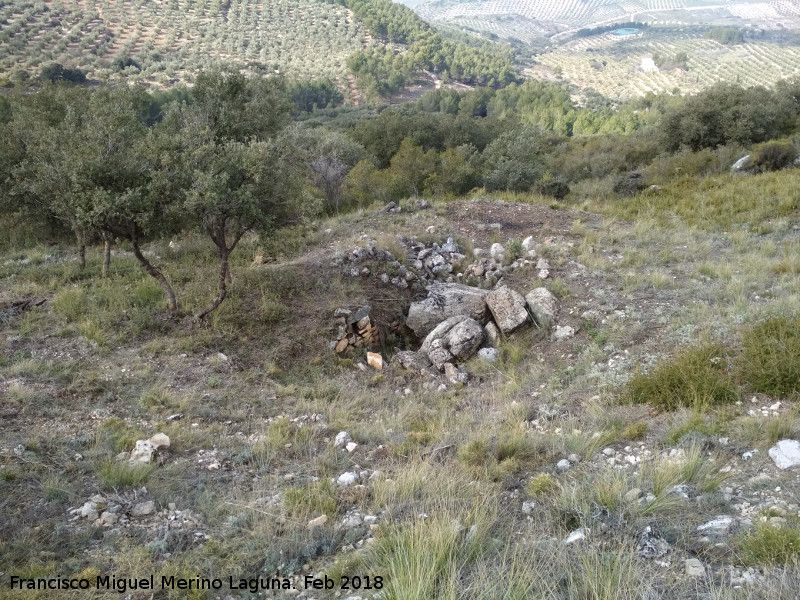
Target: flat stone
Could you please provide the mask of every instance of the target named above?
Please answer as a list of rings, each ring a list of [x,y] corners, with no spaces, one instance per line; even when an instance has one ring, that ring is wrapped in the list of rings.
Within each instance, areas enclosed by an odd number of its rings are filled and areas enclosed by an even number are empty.
[[[493,363],[498,361],[499,357],[499,351],[495,348],[483,348],[478,351],[478,356],[483,359],[489,362]]]
[[[156,507],[155,502],[151,500],[139,503],[134,506],[131,511],[131,515],[136,517],[141,516],[147,516],[152,514],[156,512]]]
[[[685,575],[689,577],[704,577],[706,573],[705,568],[702,562],[698,559],[694,558],[690,558],[685,561]]]
[[[580,528],[570,533],[564,541],[564,544],[571,544],[580,541],[585,540],[586,536],[584,529]]]
[[[348,442],[345,447],[348,453],[352,453],[358,446],[358,444],[354,442]]]
[[[431,365],[431,362],[426,353],[410,351],[402,351],[393,355],[392,363],[400,366],[401,368],[418,372],[428,369]]]
[[[726,535],[729,533],[735,522],[734,517],[727,515],[721,515],[697,527],[698,532],[708,535]]]
[[[486,323],[488,312],[485,300],[488,291],[461,284],[449,283],[434,283],[429,288],[428,297],[424,300],[412,303],[409,310],[406,322],[418,337],[425,337],[440,323],[453,316],[465,315],[481,323]]]
[[[352,485],[358,481],[358,475],[353,472],[346,472],[337,477],[337,482],[339,485],[346,486]]]
[[[769,451],[769,455],[773,460],[778,468],[782,470],[795,467],[800,465],[800,444],[797,440],[785,439],[778,442]]]
[[[311,529],[311,528],[325,525],[328,521],[328,516],[324,514],[320,516],[313,519],[309,520],[308,524],[308,528]]]
[[[509,334],[517,330],[528,322],[529,316],[526,306],[525,298],[517,292],[505,286],[494,290],[486,296],[486,303],[499,329],[505,334]]]

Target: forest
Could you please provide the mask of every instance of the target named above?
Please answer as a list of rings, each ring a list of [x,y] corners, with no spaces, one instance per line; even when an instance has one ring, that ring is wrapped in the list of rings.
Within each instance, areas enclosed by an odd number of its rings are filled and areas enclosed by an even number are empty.
[[[87,244],[104,244],[103,276],[108,272],[112,245],[127,243],[143,269],[158,281],[173,311],[181,307],[168,279],[140,250],[143,242],[193,229],[207,235],[217,249],[218,277],[207,306],[195,315],[201,319],[216,309],[226,298],[230,256],[247,231],[266,233],[316,214],[333,214],[414,196],[458,197],[474,190],[538,193],[566,203],[600,192],[626,198],[676,178],[728,172],[733,162],[750,152],[752,170],[774,170],[794,165],[800,113],[800,81],[782,82],[773,90],[720,84],[695,96],[652,95],[618,107],[578,107],[563,86],[530,81],[496,90],[488,86],[465,92],[444,89],[429,92],[416,102],[393,108],[317,108],[334,105],[342,99],[330,82],[287,82],[279,78],[249,78],[231,69],[200,73],[193,88],[155,94],[122,84],[88,87],[46,76],[0,99],[0,150],[1,210],[4,221],[38,223],[56,235],[72,235],[82,258]]]

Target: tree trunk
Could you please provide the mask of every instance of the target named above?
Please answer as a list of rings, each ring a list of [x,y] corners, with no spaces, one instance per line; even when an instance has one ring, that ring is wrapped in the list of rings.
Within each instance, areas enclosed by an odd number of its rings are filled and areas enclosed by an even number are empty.
[[[86,247],[83,235],[79,232],[76,232],[76,236],[78,247],[78,257],[79,267],[82,271],[86,266]]]
[[[136,258],[148,273],[157,280],[163,289],[167,297],[170,309],[174,311],[178,310],[178,303],[174,291],[164,275],[144,257],[139,247],[138,242],[134,239],[132,242],[133,252]]]
[[[209,305],[196,315],[197,320],[201,320],[220,306],[224,300],[227,294],[227,286],[229,275],[229,258],[231,250],[224,246],[218,247],[219,264],[218,283],[218,293],[215,299]]]
[[[108,276],[110,261],[112,243],[110,238],[104,236],[104,252],[102,265],[101,272],[101,276],[104,278]]]

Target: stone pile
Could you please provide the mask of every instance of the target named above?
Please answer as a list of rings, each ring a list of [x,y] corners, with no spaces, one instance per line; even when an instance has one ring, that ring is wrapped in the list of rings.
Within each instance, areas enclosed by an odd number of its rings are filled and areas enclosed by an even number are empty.
[[[506,275],[523,266],[535,267],[541,280],[549,277],[549,262],[543,258],[536,259],[535,242],[530,235],[514,250],[511,243],[504,245],[495,242],[489,250],[478,248],[474,249],[471,257],[449,236],[444,243],[414,241],[400,235],[396,239],[405,248],[404,263],[390,251],[378,249],[375,240],[368,239],[365,247],[356,248],[349,252],[336,255],[330,265],[343,269],[344,274],[353,277],[377,277],[385,284],[403,289],[412,288],[422,291],[425,285],[438,281],[450,283],[464,282],[485,287],[494,287]],[[521,255],[512,261],[511,252]]]
[[[371,307],[365,306],[353,311],[346,308],[338,308],[334,314],[334,326],[336,330],[333,338],[329,343],[330,347],[338,354],[342,354],[354,348],[369,348],[379,343],[380,339],[378,327],[372,321],[370,317]]]
[[[455,283],[435,283],[428,287],[428,297],[411,304],[406,323],[423,342],[418,352],[399,352],[392,361],[403,369],[424,373],[443,373],[450,381],[466,383],[469,376],[462,367],[457,366],[480,350],[494,348],[502,335],[509,335],[527,326],[538,327],[545,336],[554,327],[558,311],[558,300],[546,288],[535,288],[525,296],[505,285],[490,291]],[[496,360],[497,352],[483,352],[487,359]]]

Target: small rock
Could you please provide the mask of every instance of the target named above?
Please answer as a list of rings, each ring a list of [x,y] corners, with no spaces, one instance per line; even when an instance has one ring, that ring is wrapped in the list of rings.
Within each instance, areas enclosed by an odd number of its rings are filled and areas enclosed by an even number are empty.
[[[108,511],[104,511],[100,516],[99,521],[99,525],[108,527],[113,526],[117,522],[119,518],[117,514],[112,513]]]
[[[500,344],[502,342],[500,332],[497,326],[493,321],[490,321],[484,326],[485,336],[489,343],[492,347],[497,348]]]
[[[358,481],[358,475],[353,472],[346,472],[342,474],[337,478],[337,484],[344,486],[350,486]]]
[[[582,460],[582,458],[579,454],[573,453],[566,458],[573,464],[578,463]]]
[[[692,558],[685,561],[685,572],[686,576],[691,577],[701,577],[705,576],[705,568],[702,562],[696,558]]]
[[[800,444],[797,440],[785,439],[777,442],[778,443],[769,450],[769,455],[773,460],[778,468],[782,470],[795,467],[800,465]]]
[[[505,250],[503,246],[499,243],[495,243],[491,245],[489,252],[492,259],[498,262],[503,262],[505,255]]]
[[[328,516],[324,514],[316,518],[312,519],[308,522],[308,528],[311,529],[311,528],[325,525],[328,521]]]
[[[150,462],[155,451],[156,447],[153,443],[148,440],[138,440],[133,451],[130,453],[129,462],[137,464],[146,464]]]
[[[345,431],[340,431],[336,436],[334,442],[334,447],[344,447],[353,441],[349,433]]]
[[[572,465],[571,465],[570,461],[566,459],[562,459],[557,463],[556,467],[558,471],[563,472],[564,472],[570,469]]]
[[[536,505],[535,501],[531,500],[525,500],[522,505],[521,510],[523,514],[531,514],[533,511]]]
[[[629,502],[634,502],[639,499],[641,493],[641,489],[637,488],[633,488],[624,495],[624,499]]]
[[[354,442],[350,442],[346,444],[346,449],[348,453],[352,453],[358,446],[358,444]]]
[[[383,366],[383,359],[381,354],[372,352],[367,352],[367,363],[371,366],[377,370],[382,370]]]
[[[156,507],[155,502],[151,500],[139,503],[134,506],[131,511],[131,515],[136,517],[141,516],[147,516],[152,514],[156,512]]]
[[[564,541],[564,544],[570,544],[586,539],[586,534],[583,528],[580,528],[570,533]]]
[[[603,452],[601,453],[607,457],[613,457],[616,455],[616,451],[614,448],[608,447],[601,451]]]
[[[99,518],[97,508],[97,504],[91,501],[87,501],[79,510],[78,513],[81,517],[86,518],[93,521]]]
[[[147,440],[157,449],[162,447],[166,448],[170,446],[170,438],[166,434],[162,433],[157,433]]]
[[[184,417],[184,413],[177,413],[167,417],[166,421],[169,422],[174,422],[180,420]]]
[[[525,297],[526,303],[538,327],[546,331],[551,329],[555,320],[558,308],[558,301],[552,293],[545,288],[537,288],[529,292]]]
[[[571,326],[557,326],[553,337],[557,340],[561,340],[568,339],[575,336],[576,330]]]
[[[721,515],[697,527],[697,531],[707,535],[716,535],[720,536],[728,534],[735,522],[734,517],[727,515]]]
[[[496,362],[499,358],[499,351],[495,348],[483,348],[478,351],[478,356],[483,359],[487,361],[492,363]]]

